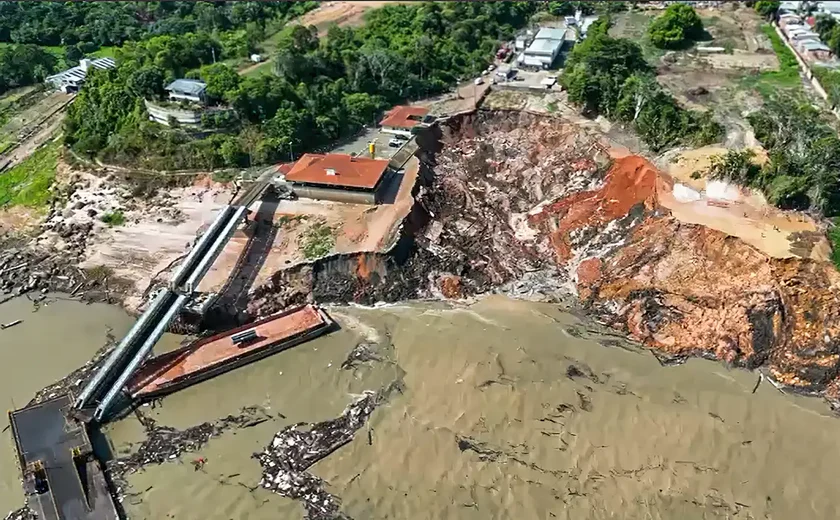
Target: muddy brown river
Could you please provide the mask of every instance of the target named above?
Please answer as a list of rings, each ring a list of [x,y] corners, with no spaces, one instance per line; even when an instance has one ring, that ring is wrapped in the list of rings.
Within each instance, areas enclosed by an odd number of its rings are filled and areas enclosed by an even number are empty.
[[[415,303],[377,308],[329,307],[342,330],[165,398],[161,407],[142,409],[161,424],[181,428],[235,414],[244,406],[262,405],[274,418],[255,427],[230,430],[209,441],[205,448],[131,475],[124,505],[130,519],[250,519],[303,518],[301,504],[258,488],[262,468],[250,455],[264,448],[280,428],[301,421],[314,422],[336,417],[358,395],[401,379],[405,390],[380,406],[351,442],[308,470],[327,481],[327,490],[341,499],[343,513],[354,519],[622,518],[671,519],[743,518],[747,519],[840,518],[833,490],[840,475],[840,423],[818,399],[784,394],[765,381],[752,393],[758,376],[699,359],[678,367],[662,367],[651,354],[615,336],[602,333],[554,305],[523,302],[495,296],[470,304]],[[7,408],[24,405],[33,393],[85,362],[103,343],[108,326],[119,336],[133,320],[117,308],[58,300],[33,314],[31,302],[19,299],[0,306],[0,322],[25,319],[21,325],[0,332],[0,393]],[[0,504],[8,511],[23,502],[9,433],[4,430],[0,458]],[[128,417],[104,428],[117,455],[130,453],[145,436],[137,418]],[[379,359],[344,370],[340,365],[359,342],[371,343]],[[201,456],[208,462],[197,471],[191,462]],[[162,348],[174,346],[180,338],[170,336]]]

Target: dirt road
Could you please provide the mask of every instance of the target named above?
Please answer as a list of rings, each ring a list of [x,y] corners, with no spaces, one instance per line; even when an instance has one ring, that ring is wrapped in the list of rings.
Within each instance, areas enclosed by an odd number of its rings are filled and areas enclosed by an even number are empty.
[[[25,137],[3,154],[0,154],[0,169],[10,168],[20,163],[28,157],[43,144],[53,137],[61,127],[66,110],[73,97],[57,93],[50,97],[59,100],[58,104],[46,106],[41,120],[25,128]]]

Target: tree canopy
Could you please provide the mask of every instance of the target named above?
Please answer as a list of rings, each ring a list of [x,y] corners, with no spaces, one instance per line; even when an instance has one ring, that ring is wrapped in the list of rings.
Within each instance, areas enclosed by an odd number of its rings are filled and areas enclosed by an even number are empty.
[[[652,44],[660,48],[671,49],[682,48],[692,41],[702,39],[704,31],[702,22],[692,6],[680,3],[668,5],[664,13],[653,20],[648,27],[648,33]]]
[[[760,15],[766,18],[772,18],[777,12],[780,6],[781,2],[776,0],[762,0],[755,2],[754,8]]]
[[[212,2],[172,1],[150,2],[91,2],[70,1],[66,2],[0,2],[0,42],[25,43],[52,46],[89,42],[97,46],[120,45],[127,41],[138,40],[150,35],[177,35],[193,32],[213,32],[245,27],[249,22],[262,26],[271,19],[296,16],[313,7],[316,2],[284,2],[280,1],[262,2]]]
[[[55,71],[58,59],[52,54],[35,45],[20,44],[0,47],[0,94],[9,89],[42,81],[46,76]]]
[[[220,50],[218,41],[195,32],[177,36],[160,35],[141,42],[127,43],[118,53],[119,69],[99,76],[83,88],[67,118],[66,142],[82,153],[90,153],[114,161],[159,168],[217,167],[224,165],[265,163],[287,158],[290,146],[296,153],[319,148],[372,122],[382,109],[397,102],[443,92],[459,80],[478,73],[490,63],[499,41],[513,36],[515,28],[524,26],[539,5],[526,2],[425,3],[397,4],[370,11],[362,28],[344,28],[333,26],[321,40],[314,28],[295,25],[287,27],[277,38],[274,73],[239,79],[234,71],[222,64],[212,64],[212,54]],[[141,98],[158,95],[164,81],[183,74],[201,77],[207,82],[209,95],[236,108],[237,121],[225,121],[226,130],[205,139],[193,139],[182,129],[170,129],[147,122]]]
[[[568,92],[569,100],[582,106],[584,112],[593,115],[602,114],[608,118],[631,124],[650,148],[655,151],[683,142],[704,143],[714,142],[722,131],[720,125],[712,121],[710,114],[686,110],[679,106],[673,98],[659,86],[638,44],[630,40],[608,36],[609,20],[604,16],[590,27],[586,39],[572,50],[561,79]]]
[[[748,119],[753,127],[757,138],[768,151],[770,160],[766,163],[759,174],[745,180],[747,184],[763,189],[771,202],[784,208],[808,209],[823,216],[840,216],[840,140],[836,131],[813,106],[788,99],[773,99],[760,110],[750,115]]]

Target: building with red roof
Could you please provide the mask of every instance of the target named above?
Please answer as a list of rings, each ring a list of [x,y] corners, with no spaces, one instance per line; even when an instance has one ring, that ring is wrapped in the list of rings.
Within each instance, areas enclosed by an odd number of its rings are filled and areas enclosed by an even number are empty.
[[[292,190],[300,197],[373,204],[379,202],[379,191],[387,179],[389,161],[359,157],[343,154],[314,154],[306,153],[291,168],[285,176],[286,181],[292,184]]]
[[[407,106],[401,105],[393,108],[387,112],[381,122],[382,131],[388,133],[404,135],[411,138],[411,131],[414,127],[422,122],[424,118],[429,112],[427,108],[416,106]]]

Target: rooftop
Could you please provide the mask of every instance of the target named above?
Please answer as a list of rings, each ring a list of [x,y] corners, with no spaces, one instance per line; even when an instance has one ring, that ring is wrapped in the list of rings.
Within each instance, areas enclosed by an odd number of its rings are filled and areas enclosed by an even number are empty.
[[[175,91],[191,95],[200,96],[206,89],[206,83],[198,80],[186,79],[177,79],[165,87],[165,91]]]
[[[324,155],[306,153],[298,160],[286,176],[286,180],[293,182],[357,188],[372,189],[376,187],[388,167],[388,161],[355,157],[345,154],[330,154]]]
[[[541,39],[545,39],[564,40],[566,36],[566,28],[556,28],[544,27],[539,30],[534,38],[536,40]]]
[[[564,40],[552,39],[535,39],[526,51],[531,52],[553,52],[556,47],[562,46]]]
[[[380,124],[384,126],[399,128],[411,128],[417,125],[429,111],[427,108],[416,106],[396,106],[386,113]]]
[[[81,64],[54,75],[48,76],[45,81],[50,82],[60,81],[63,82],[70,81],[79,83],[84,80],[88,70],[92,67],[98,69],[108,69],[116,67],[116,63],[113,58],[106,57],[86,61],[88,65],[87,69],[83,68]]]
[[[805,50],[812,51],[830,51],[829,47],[820,41],[811,40],[807,40],[802,42],[802,46]]]

